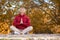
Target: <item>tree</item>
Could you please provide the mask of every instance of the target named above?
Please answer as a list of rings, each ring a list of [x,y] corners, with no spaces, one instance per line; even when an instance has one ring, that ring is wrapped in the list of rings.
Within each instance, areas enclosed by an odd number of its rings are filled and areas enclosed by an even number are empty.
[[[56,31],[56,27],[59,28],[56,26],[60,25],[60,13],[59,15],[60,11],[59,12],[60,8],[60,3],[59,5],[60,0],[56,1],[58,0],[47,0],[49,1],[41,0],[7,0],[9,1],[5,0],[6,1],[2,0],[0,3],[1,7],[0,5],[0,16],[1,14],[0,19],[3,23],[5,19],[11,20],[9,21],[10,25],[9,23],[10,26],[14,18],[18,13],[20,7],[22,6],[26,8],[27,10],[27,15],[30,17],[32,26],[34,27],[34,33],[56,33],[55,29]],[[37,30],[38,30],[38,31],[37,32]],[[47,30],[48,30],[48,31],[47,32]],[[60,30],[59,29],[59,31],[60,31]],[[58,33],[58,32],[57,31],[57,33]]]

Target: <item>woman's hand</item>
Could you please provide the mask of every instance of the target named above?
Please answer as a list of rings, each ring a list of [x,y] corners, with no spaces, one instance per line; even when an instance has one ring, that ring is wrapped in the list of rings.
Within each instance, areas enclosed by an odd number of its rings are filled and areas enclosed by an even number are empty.
[[[23,24],[23,19],[21,18],[20,24]]]

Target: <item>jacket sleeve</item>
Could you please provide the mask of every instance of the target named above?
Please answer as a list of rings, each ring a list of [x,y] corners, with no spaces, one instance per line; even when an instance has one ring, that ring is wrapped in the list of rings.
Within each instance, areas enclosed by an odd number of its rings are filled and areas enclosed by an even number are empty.
[[[24,23],[23,24],[28,27],[29,26],[31,26],[29,17],[26,18],[27,21]]]
[[[20,25],[20,23],[18,21],[18,17],[16,16],[13,22],[13,25],[16,26]]]

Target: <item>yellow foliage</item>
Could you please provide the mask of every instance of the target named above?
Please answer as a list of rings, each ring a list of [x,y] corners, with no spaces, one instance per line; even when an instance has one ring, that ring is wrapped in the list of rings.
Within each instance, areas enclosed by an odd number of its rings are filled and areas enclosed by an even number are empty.
[[[10,29],[8,24],[4,22],[0,23],[0,34],[9,34],[10,33]]]

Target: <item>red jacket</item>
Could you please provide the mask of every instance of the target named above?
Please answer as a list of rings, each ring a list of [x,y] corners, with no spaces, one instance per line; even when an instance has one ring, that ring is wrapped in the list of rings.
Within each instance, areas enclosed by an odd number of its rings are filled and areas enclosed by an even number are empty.
[[[21,16],[20,14],[16,16],[14,20],[13,25],[17,28],[22,30],[23,29],[28,28],[26,27],[30,26],[30,20],[28,16],[26,15]],[[20,24],[21,20],[22,17],[23,21],[23,24]]]

